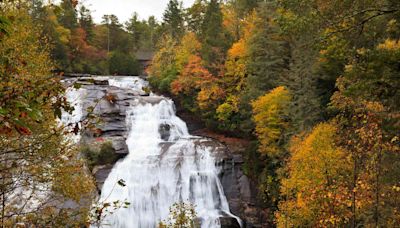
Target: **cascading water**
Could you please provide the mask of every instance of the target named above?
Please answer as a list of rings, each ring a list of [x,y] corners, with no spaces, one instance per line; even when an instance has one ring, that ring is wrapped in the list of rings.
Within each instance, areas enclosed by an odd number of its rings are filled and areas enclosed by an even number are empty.
[[[76,124],[81,129],[82,125],[80,122],[84,116],[83,111],[82,102],[84,98],[85,94],[85,90],[81,88],[82,89],[76,89],[71,87],[66,90],[65,96],[66,95],[67,100],[74,109],[71,114],[70,113],[63,111],[62,114],[60,122],[61,123],[63,124],[68,132],[72,132],[74,128]],[[80,139],[80,134],[69,134],[67,138],[73,141],[73,142],[78,143]]]
[[[218,177],[218,169],[210,147],[195,142],[203,139],[189,135],[186,124],[175,115],[174,105],[172,101],[163,97],[152,96],[156,98],[160,98],[160,102],[154,104],[139,102],[131,107],[127,112],[126,118],[129,134],[126,142],[129,149],[129,153],[126,158],[116,164],[103,185],[100,202],[126,201],[130,203],[129,208],[121,208],[106,217],[104,223],[112,227],[143,228],[155,228],[159,222],[168,218],[170,206],[178,202],[190,202],[194,205],[202,228],[209,228],[220,227],[219,216],[229,216],[239,219],[230,213],[228,204]],[[126,88],[125,80],[114,81],[109,84]],[[121,179],[125,181],[126,188],[115,184]],[[168,134],[161,134],[163,128],[168,129]],[[139,82],[147,83],[140,79]]]

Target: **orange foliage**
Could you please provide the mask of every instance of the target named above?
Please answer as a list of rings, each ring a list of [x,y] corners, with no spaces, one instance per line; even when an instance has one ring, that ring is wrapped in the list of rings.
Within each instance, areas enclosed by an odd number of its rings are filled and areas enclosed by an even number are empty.
[[[212,80],[212,76],[208,70],[203,66],[202,60],[199,56],[195,55],[191,55],[189,58],[188,64],[185,66],[178,78],[173,81],[171,85],[171,90],[173,94],[177,95],[181,93],[188,95],[193,91],[197,89],[200,89],[202,84],[208,81]]]
[[[87,43],[87,35],[84,29],[80,28],[76,28],[78,29],[75,29],[71,36],[70,44],[72,47],[73,52],[71,57],[69,58],[76,57],[80,57],[90,59],[99,59],[104,58],[106,57],[106,53],[104,50],[100,51],[96,48],[92,46]]]

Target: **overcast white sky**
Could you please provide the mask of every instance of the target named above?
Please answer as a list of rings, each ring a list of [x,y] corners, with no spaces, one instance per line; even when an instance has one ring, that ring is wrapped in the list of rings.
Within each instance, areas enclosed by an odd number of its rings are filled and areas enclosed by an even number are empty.
[[[96,23],[100,23],[101,19],[104,14],[114,14],[118,16],[120,22],[124,22],[128,20],[135,11],[138,13],[141,19],[146,19],[153,14],[160,22],[163,14],[169,0],[79,0],[92,11],[92,15]],[[193,4],[194,0],[183,0],[183,6],[188,7]]]

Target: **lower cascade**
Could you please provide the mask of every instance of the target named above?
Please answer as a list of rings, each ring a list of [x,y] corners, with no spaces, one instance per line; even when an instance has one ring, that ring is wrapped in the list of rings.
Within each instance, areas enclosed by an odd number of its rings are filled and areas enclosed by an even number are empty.
[[[128,136],[126,142],[130,153],[123,159],[117,162],[103,185],[99,202],[129,201],[128,208],[121,208],[106,216],[104,223],[111,227],[152,228],[157,227],[159,223],[168,219],[169,209],[174,203],[189,202],[194,206],[201,228],[210,228],[221,227],[219,217],[234,217],[240,225],[242,220],[230,213],[228,203],[218,176],[219,170],[211,148],[200,142],[207,140],[189,134],[186,124],[176,116],[173,101],[167,98],[150,94],[157,102],[146,103],[137,101],[135,105],[131,105],[126,114],[126,123],[128,127]],[[127,87],[122,79],[118,83],[113,78],[109,83],[121,87]],[[127,186],[121,186],[117,184],[122,179]],[[145,81],[139,79],[140,84],[147,85]]]

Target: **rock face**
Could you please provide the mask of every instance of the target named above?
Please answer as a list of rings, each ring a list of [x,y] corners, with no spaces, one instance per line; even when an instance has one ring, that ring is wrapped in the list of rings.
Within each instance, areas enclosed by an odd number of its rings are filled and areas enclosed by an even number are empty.
[[[129,107],[142,103],[149,103],[153,104],[162,101],[159,99],[148,97],[148,93],[146,93],[141,90],[135,90],[109,85],[108,77],[86,77],[69,78],[65,80],[65,85],[68,86],[75,84],[79,85],[83,97],[81,105],[82,112],[82,116],[87,116],[90,111],[97,118],[90,121],[95,125],[95,129],[85,131],[82,137],[83,142],[89,144],[93,141],[111,141],[117,154],[128,154],[128,149],[126,143],[125,143],[127,135],[126,120],[126,112]]]
[[[268,216],[267,212],[262,210],[262,208],[258,206],[257,199],[257,192],[256,187],[242,171],[243,160],[240,155],[231,155],[223,160],[221,165],[222,169],[220,179],[224,189],[224,191],[229,203],[231,211],[234,214],[245,220],[245,227],[258,227],[262,228],[270,226],[268,222]]]
[[[80,85],[84,96],[82,100],[81,107],[84,116],[88,115],[88,111],[92,110],[94,116],[98,117],[99,121],[91,120],[95,127],[93,130],[86,130],[82,136],[82,142],[89,144],[93,142],[106,141],[110,141],[116,153],[122,157],[128,153],[128,148],[125,141],[128,135],[128,131],[126,121],[126,114],[129,107],[139,104],[154,104],[159,102],[165,98],[152,97],[142,91],[119,87],[111,85],[104,78],[82,77],[80,78],[70,78],[65,81],[66,86],[70,86],[76,82]],[[231,212],[241,218],[244,222],[243,227],[268,227],[266,213],[258,207],[256,197],[257,193],[254,186],[247,176],[243,173],[242,168],[244,162],[242,156],[237,151],[233,152],[225,145],[215,139],[202,137],[204,138],[192,139],[197,143],[211,147],[217,162],[221,170],[219,177],[229,204]],[[99,191],[112,168],[113,164],[94,167],[93,171]],[[237,220],[228,215],[220,220],[222,228],[233,228],[240,227]],[[160,137],[167,140],[170,136],[170,126],[166,124],[159,127]],[[172,145],[165,143],[160,145],[165,151]],[[197,130],[200,127],[191,127],[189,122],[189,129]]]
[[[247,176],[243,173],[242,168],[244,161],[241,154],[232,153],[227,146],[209,137],[205,142],[203,138],[201,143],[213,148],[214,154],[217,158],[221,171],[219,177],[224,190],[225,195],[228,201],[231,212],[244,220],[244,227],[251,228],[263,228],[270,227],[268,221],[267,212],[262,210],[261,206],[258,206],[256,185],[253,184]],[[221,219],[221,227],[239,227],[239,225],[235,223],[236,220],[229,217]]]

